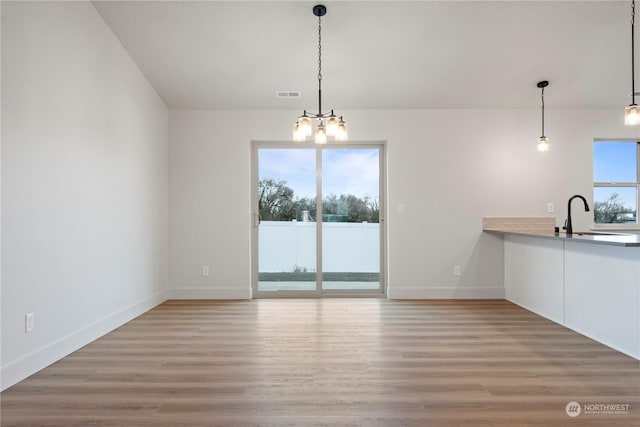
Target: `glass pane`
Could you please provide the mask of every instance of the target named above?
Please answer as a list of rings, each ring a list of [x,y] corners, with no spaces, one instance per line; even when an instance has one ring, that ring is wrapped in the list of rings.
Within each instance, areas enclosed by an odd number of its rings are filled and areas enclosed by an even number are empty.
[[[637,221],[637,192],[635,187],[596,187],[594,190],[594,222],[598,224],[635,224]]]
[[[322,154],[323,221],[322,230],[322,289],[333,290],[380,289],[380,231],[379,216],[380,206],[379,183],[380,154],[378,149],[323,149]]]
[[[637,179],[636,162],[637,164],[636,150],[637,142],[594,142],[594,182],[605,183],[635,183]]]
[[[316,153],[314,149],[258,149],[258,203],[261,219],[258,235],[258,291],[278,291],[284,290],[297,291],[316,291],[316,236],[315,225]]]

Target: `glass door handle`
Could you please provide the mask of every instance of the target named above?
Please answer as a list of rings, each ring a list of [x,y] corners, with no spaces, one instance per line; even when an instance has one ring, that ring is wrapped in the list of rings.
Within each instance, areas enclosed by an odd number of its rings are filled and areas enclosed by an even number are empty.
[[[260,224],[261,222],[261,218],[259,214],[255,213],[254,214],[254,228],[257,228]]]

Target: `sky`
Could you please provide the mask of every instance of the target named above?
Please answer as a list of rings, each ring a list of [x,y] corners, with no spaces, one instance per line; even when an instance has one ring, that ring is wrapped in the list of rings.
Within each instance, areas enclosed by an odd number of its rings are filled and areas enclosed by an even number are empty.
[[[594,182],[611,183],[637,183],[637,155],[636,151],[638,143],[634,142],[594,142]],[[613,187],[615,188],[595,188],[594,193],[595,201],[607,199],[610,194],[614,192],[618,193],[625,206],[636,209],[636,192],[635,188]]]
[[[636,156],[636,142],[615,143],[609,142],[594,142],[594,182],[629,182],[634,183],[637,179],[636,165],[637,161]]]
[[[366,148],[351,149],[333,148],[324,148],[322,152],[322,164],[323,194],[352,194],[359,197],[379,198],[379,150]],[[259,149],[258,171],[260,179],[268,178],[281,179],[287,181],[287,186],[294,190],[294,196],[300,198],[304,197],[311,198],[316,196],[316,174],[315,170],[316,156],[315,147],[295,149]]]

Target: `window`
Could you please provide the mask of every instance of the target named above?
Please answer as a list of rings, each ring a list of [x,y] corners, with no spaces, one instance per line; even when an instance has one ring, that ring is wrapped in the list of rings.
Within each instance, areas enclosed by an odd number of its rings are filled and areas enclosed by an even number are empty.
[[[618,224],[637,225],[638,190],[640,186],[640,181],[638,175],[639,169],[639,141],[604,141],[600,140],[594,142],[593,178],[594,182],[594,224]]]

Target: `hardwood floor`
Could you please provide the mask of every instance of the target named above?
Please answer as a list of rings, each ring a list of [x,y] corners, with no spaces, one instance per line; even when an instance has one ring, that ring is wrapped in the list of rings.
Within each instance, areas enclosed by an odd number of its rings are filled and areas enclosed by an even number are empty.
[[[270,300],[245,301],[169,301],[9,389],[1,394],[1,426],[174,426],[179,427],[224,426],[640,426],[640,362],[615,351],[505,301],[390,301],[379,299]],[[587,404],[628,404],[627,414],[588,414],[587,409],[605,409]],[[565,407],[574,400],[581,405],[582,413],[574,418],[567,415]]]

